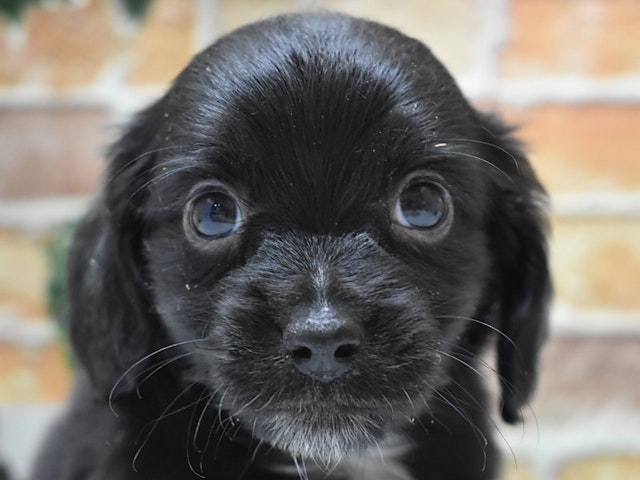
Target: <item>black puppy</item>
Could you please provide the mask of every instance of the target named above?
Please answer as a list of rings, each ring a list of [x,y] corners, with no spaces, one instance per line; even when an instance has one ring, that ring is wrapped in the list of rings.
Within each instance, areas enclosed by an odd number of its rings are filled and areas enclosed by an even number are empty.
[[[138,116],[114,149],[103,193],[79,227],[69,256],[68,327],[79,366],[77,386],[68,412],[50,435],[33,477],[38,480],[295,479],[491,479],[498,473],[497,449],[480,367],[483,350],[495,339],[504,419],[517,422],[536,381],[536,356],[544,338],[550,286],[545,247],[544,192],[505,126],[469,106],[445,69],[422,44],[381,25],[330,13],[282,16],[235,31],[197,56],[162,99]]]

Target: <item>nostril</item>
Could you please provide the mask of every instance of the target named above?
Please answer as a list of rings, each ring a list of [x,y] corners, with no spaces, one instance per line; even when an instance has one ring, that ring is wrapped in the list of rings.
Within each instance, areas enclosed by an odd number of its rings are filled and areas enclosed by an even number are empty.
[[[337,348],[334,354],[335,358],[338,359],[346,360],[354,356],[358,353],[359,349],[359,345],[354,343],[350,343],[348,344],[342,345]]]
[[[299,360],[303,360],[310,359],[312,356],[312,352],[310,348],[304,347],[300,347],[295,349],[291,352],[291,355],[294,359]]]

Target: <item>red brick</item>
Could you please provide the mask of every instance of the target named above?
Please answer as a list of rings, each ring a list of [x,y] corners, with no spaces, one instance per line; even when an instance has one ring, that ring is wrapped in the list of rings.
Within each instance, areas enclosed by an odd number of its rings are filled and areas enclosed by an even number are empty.
[[[557,301],[583,310],[592,309],[633,312],[640,311],[640,295],[638,291],[638,280],[640,276],[640,219],[626,218],[586,217],[588,218],[563,218],[554,220],[551,247],[551,254]],[[640,326],[640,315],[635,321],[634,327]]]
[[[0,403],[29,403],[58,402],[64,400],[68,395],[71,384],[71,369],[68,355],[61,345],[54,345],[43,348],[33,349],[5,344],[0,344]]]
[[[46,290],[48,279],[48,271],[43,239],[36,238],[14,231],[0,230],[0,293],[0,315],[6,315],[32,321],[39,320],[47,316],[46,299]]]
[[[594,191],[609,190],[637,192],[640,187],[640,163],[637,158],[637,153],[640,149],[640,105],[606,104],[544,104],[526,109],[514,109],[505,111],[507,118],[514,123],[522,126],[518,134],[526,143],[529,148],[531,158],[543,181],[552,194],[569,192],[590,193]]]
[[[556,480],[636,480],[640,479],[640,455],[620,454],[612,454],[610,455],[598,455],[577,460],[560,467]]]
[[[126,50],[135,58],[128,79],[134,85],[157,84],[165,84],[172,80],[187,64],[195,52],[196,48],[196,17],[195,6],[196,2],[180,0],[155,0],[151,5],[150,11],[140,26],[140,31],[136,32],[133,44]]]
[[[93,85],[117,49],[117,39],[111,22],[113,14],[111,2],[104,0],[85,1],[79,6],[74,3],[60,3],[51,8],[31,7],[26,10],[23,25],[25,31],[24,40],[19,42],[11,42],[7,31],[8,25],[0,25],[0,85],[5,86],[33,83],[52,87],[57,90],[66,91],[75,87]]]
[[[397,0],[391,6],[389,0],[327,0],[324,4],[330,8],[356,16],[372,19],[396,28],[408,35],[426,43],[446,66],[456,75],[467,73],[474,64],[480,30],[477,3],[473,0]]]
[[[221,34],[225,34],[236,28],[251,22],[255,21],[279,14],[294,11],[298,9],[300,4],[298,0],[218,0],[219,9],[218,30]]]
[[[563,419],[576,414],[576,405],[582,411],[602,411],[609,406],[617,410],[622,406],[640,413],[640,384],[636,381],[640,376],[640,363],[637,358],[640,347],[640,337],[629,336],[624,338],[618,337],[560,337],[552,338],[543,351],[540,368],[540,381],[533,405],[533,409],[538,417],[544,417],[552,422],[554,418]]]
[[[506,458],[503,467],[500,477],[503,480],[534,480],[535,478],[531,467],[521,460],[522,459],[517,459],[517,463],[512,459]]]
[[[602,76],[627,74],[640,72],[640,59],[637,48],[640,43],[640,3],[636,0],[602,0],[580,1],[554,0],[513,0],[510,4],[512,23],[511,37],[504,50],[502,68],[504,75],[517,77],[574,74],[590,74]]]
[[[479,33],[478,11],[474,0],[434,0],[427,2],[420,0],[401,0],[395,3],[391,9],[388,0],[326,0],[317,4],[321,7],[382,22],[398,29],[404,33],[425,42],[443,62],[457,74],[467,73],[474,64],[474,56]],[[242,1],[222,0],[220,4],[220,29],[224,33],[246,23],[280,13],[298,10],[301,2],[294,0],[246,0]],[[455,18],[455,23],[449,20]]]
[[[95,191],[103,166],[101,156],[106,145],[109,122],[107,113],[100,109],[48,108],[35,109],[0,109],[0,144],[3,150],[0,165],[0,197],[14,197],[86,194]]]

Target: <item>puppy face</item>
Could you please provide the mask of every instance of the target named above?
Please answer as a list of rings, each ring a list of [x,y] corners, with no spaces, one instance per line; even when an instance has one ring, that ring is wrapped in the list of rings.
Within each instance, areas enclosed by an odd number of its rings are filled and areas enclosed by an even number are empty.
[[[548,285],[542,216],[538,208],[542,192],[525,159],[497,122],[469,107],[448,74],[423,45],[376,24],[330,15],[282,17],[240,30],[198,55],[164,98],[140,115],[116,147],[103,199],[76,242],[77,251],[93,237],[92,257],[110,257],[95,274],[110,284],[111,292],[128,289],[110,315],[110,332],[122,327],[121,349],[104,345],[101,366],[80,340],[100,330],[85,311],[71,322],[78,353],[98,386],[107,389],[135,360],[166,345],[180,344],[187,362],[178,373],[186,381],[206,385],[217,405],[259,439],[296,455],[331,461],[400,429],[426,410],[450,380],[449,369],[460,366],[459,352],[477,355],[491,332],[499,330],[499,366],[504,386],[503,414],[512,421],[533,387],[535,356],[542,339]]]

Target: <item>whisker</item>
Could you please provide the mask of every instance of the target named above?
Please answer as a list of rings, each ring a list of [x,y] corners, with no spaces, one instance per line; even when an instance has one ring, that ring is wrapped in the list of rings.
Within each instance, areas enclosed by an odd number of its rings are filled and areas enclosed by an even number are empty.
[[[229,390],[227,387],[222,395],[218,403],[218,417],[219,423],[223,428],[223,433],[227,433],[224,430],[224,420],[222,416],[224,399]]]
[[[497,144],[480,140],[460,138],[454,139],[444,139],[443,142],[463,143],[471,143],[483,145],[488,146],[494,148],[507,155],[512,161],[514,165],[517,172],[520,172],[520,167],[517,159],[514,154],[503,147]]]
[[[145,426],[141,431],[145,429],[150,425],[149,431],[132,459],[132,469],[137,473],[137,461],[142,451],[150,439],[153,433],[159,424],[161,420],[165,419],[192,406],[198,402],[193,402],[172,412],[170,410],[182,396],[192,388],[198,382],[192,382],[175,397],[163,411],[159,417]]]
[[[444,341],[443,343],[450,346],[454,349],[456,354],[460,357],[466,359],[470,361],[474,361],[478,363],[480,367],[489,371],[496,375],[500,378],[501,376],[494,366],[486,360],[480,355],[478,355],[472,351],[457,344],[456,343]]]
[[[207,439],[204,446],[202,450],[202,454],[200,462],[200,467],[203,471],[203,466],[204,456],[208,450],[211,443],[212,438],[218,427],[216,426],[215,422],[212,422],[207,435]],[[218,448],[220,444],[221,437],[220,437],[216,446],[216,454]],[[207,409],[210,405],[208,402]]]
[[[456,385],[466,396],[479,411],[483,412],[485,417],[494,429],[503,440],[509,449],[512,457],[516,461],[515,453],[500,428],[491,415],[486,412],[486,407],[479,402],[472,393],[459,382],[452,378],[448,380]],[[482,378],[486,380],[486,378],[484,374],[475,368],[469,363],[462,360],[456,356],[442,351],[437,352],[459,362],[477,374]],[[467,350],[468,355],[462,355],[463,357],[478,360],[478,359]],[[484,362],[488,367],[488,363]],[[490,368],[495,371],[493,368],[489,367]],[[459,402],[462,399],[458,399]]]
[[[119,386],[132,371],[140,365],[151,358],[168,350],[189,344],[197,343],[203,341],[203,339],[196,339],[194,340],[188,340],[167,345],[156,350],[144,356],[129,367],[119,378],[114,384],[109,394],[108,399],[109,408],[116,417],[119,417],[113,406],[114,395]]]
[[[410,396],[406,390],[406,389],[403,388],[402,391],[408,400],[410,405],[411,405],[413,418],[417,417],[416,416],[416,411],[415,406]]]
[[[449,154],[462,156],[474,159],[479,161],[495,170],[511,182],[513,183],[515,181],[509,175],[497,166],[489,161],[479,156],[470,153],[457,151],[449,151]]]
[[[430,415],[432,424],[436,422],[447,431],[450,436],[452,433],[450,428],[438,418],[435,415],[432,410],[432,409],[427,400],[422,394],[418,388],[416,388],[425,404],[427,413]],[[425,379],[422,379],[422,383],[427,387],[431,393],[436,393],[436,388],[432,385]],[[420,424],[426,431],[427,429],[421,422]]]
[[[210,394],[198,418],[195,429],[193,434],[192,443],[193,448],[199,453],[203,453],[206,449],[199,449],[197,445],[197,439],[202,422],[205,415],[211,403],[214,398],[214,394]]]
[[[467,320],[478,324],[486,327],[493,331],[502,337],[506,340],[517,350],[519,350],[518,347],[510,337],[501,330],[490,324],[481,320],[470,317],[460,316],[440,315],[436,318],[441,319],[450,319]]]
[[[442,350],[435,350],[436,353],[443,355],[449,358],[458,362],[464,366],[468,368],[475,373],[480,377],[486,380],[486,376],[469,363],[459,358],[454,355],[449,353]]]
[[[441,392],[436,390],[434,393],[438,399],[439,399],[454,410],[463,420],[471,426],[473,431],[476,433],[476,437],[481,440],[483,456],[483,466],[482,470],[484,471],[486,467],[487,459],[486,447],[488,444],[488,440],[486,436],[477,425],[474,424],[472,420],[460,407],[455,405]]]
[[[192,165],[186,165],[179,168],[168,170],[162,174],[154,177],[148,180],[141,185],[133,191],[130,195],[128,199],[130,201],[134,199],[138,194],[149,187],[158,183],[172,176],[192,169]]]
[[[425,412],[432,418],[432,423],[437,421],[440,425],[449,431],[449,429],[438,419],[436,419],[430,406],[427,400],[421,390],[416,388],[417,394],[421,399],[425,408]],[[422,415],[416,418],[416,421],[423,430],[428,433],[429,430],[427,426],[423,423],[422,419]]]
[[[222,404],[226,395],[228,391],[228,387],[222,395],[218,403],[218,407],[217,416],[218,422],[216,426],[215,421],[212,426],[211,431],[219,432],[219,436],[214,451],[214,456],[217,456],[217,451],[218,453],[223,438],[226,434],[226,429],[222,415],[223,415]]]
[[[191,450],[188,446],[186,450],[187,456],[187,463],[192,473],[197,476],[201,478],[205,478],[204,473],[202,459],[202,455],[200,461],[200,471],[197,471],[194,466],[191,457]],[[191,435],[191,427],[193,423],[194,418],[198,408],[194,408],[189,422],[189,427],[188,431],[187,438]],[[200,454],[196,444],[196,440],[198,433],[197,427],[193,435],[192,444],[193,449]],[[206,395],[205,394],[206,391],[202,391],[197,400],[196,405],[200,403]],[[210,400],[213,394],[209,394],[209,398],[205,404],[202,411],[202,415],[206,410],[208,406]]]
[[[250,465],[254,464],[257,457],[257,455],[261,448],[264,442],[264,440],[260,439],[258,443],[253,450],[253,452],[249,461],[243,472],[244,473],[246,473],[246,471]],[[253,433],[255,431],[256,423],[257,419],[254,419],[252,433],[252,438],[256,438],[255,437]]]
[[[271,403],[275,398],[276,396],[276,394],[274,393],[265,404],[260,407],[257,411],[258,412],[264,411]]]
[[[194,406],[198,404],[202,399],[198,399],[180,407],[175,410],[169,412],[165,410],[160,416],[144,425],[140,430],[143,431],[159,421],[164,420],[172,416],[185,411]],[[187,390],[198,382],[194,382],[189,385],[186,390]]]
[[[262,395],[263,394],[259,393],[257,395],[253,397],[250,401],[245,404],[238,410],[231,414],[232,416],[237,417],[245,410],[261,397]]]
[[[391,413],[391,417],[394,418],[395,416],[394,408],[392,404],[384,394],[381,394],[382,397],[385,402],[389,407],[389,409]]]
[[[165,367],[183,358],[188,356],[193,355],[194,352],[187,352],[170,358],[152,366],[144,370],[140,373],[143,374],[148,371],[151,370],[146,376],[137,382],[138,384],[136,388],[136,391],[138,398],[141,398],[141,394],[139,389],[141,384],[145,382],[150,378],[156,373]]]
[[[302,457],[299,462],[297,457],[293,456],[293,459],[296,469],[301,480],[309,480],[307,469],[304,459]]]
[[[179,149],[184,147],[184,145],[171,145],[169,146],[155,149],[144,152],[137,156],[129,160],[112,172],[112,173],[106,180],[107,183],[110,183],[124,171],[131,167],[135,163],[145,157],[153,154],[174,149]]]
[[[479,361],[483,367],[488,369],[497,375],[503,387],[508,389],[513,392],[514,388],[512,384],[499,374],[493,366],[480,357],[478,357],[468,350],[456,345],[458,350],[457,354],[462,357],[471,360]],[[486,414],[486,418],[504,442],[509,450],[514,462],[517,463],[517,459],[514,450],[503,433],[498,423],[494,420],[492,415]],[[476,406],[484,410],[484,408],[470,392],[454,379],[449,380],[459,387]],[[540,437],[540,430],[538,420],[534,410],[530,402],[526,402],[526,406],[533,416],[536,427],[538,442]],[[522,426],[522,435],[524,436],[525,423],[523,421]],[[459,361],[459,359],[451,355],[445,355]],[[482,375],[474,369],[473,370]]]

